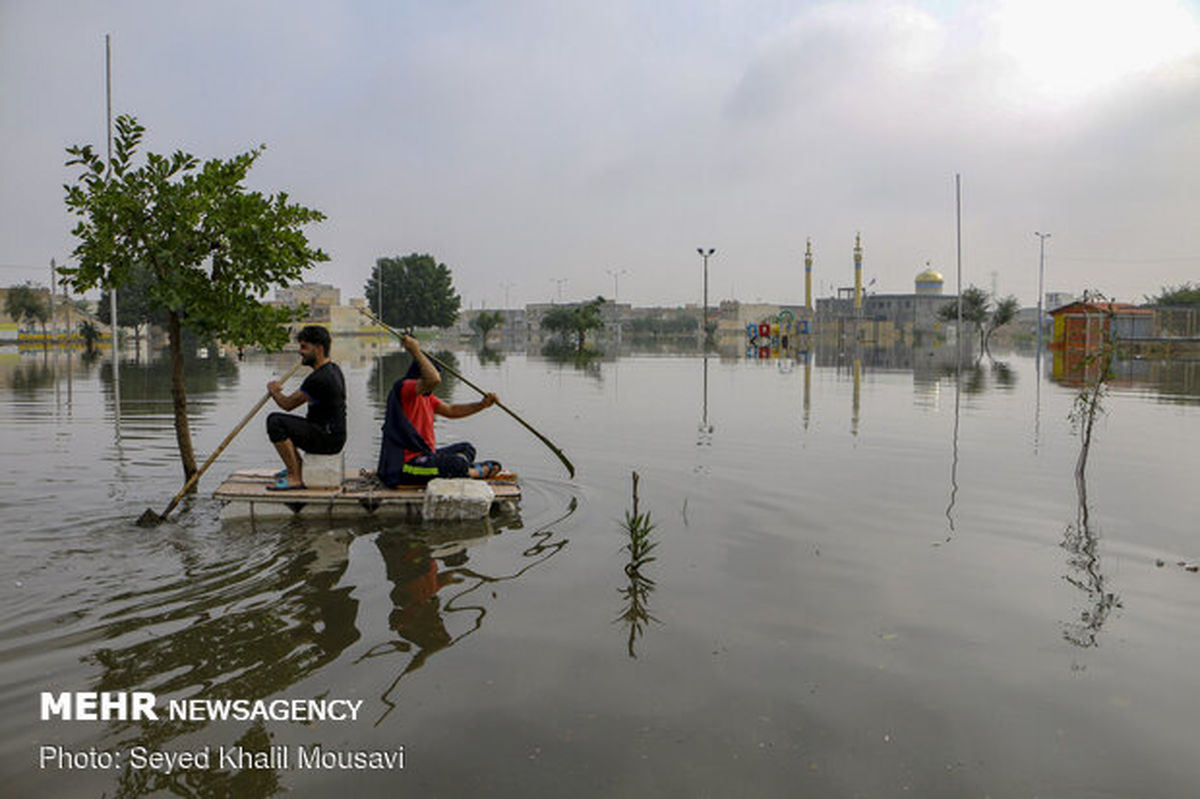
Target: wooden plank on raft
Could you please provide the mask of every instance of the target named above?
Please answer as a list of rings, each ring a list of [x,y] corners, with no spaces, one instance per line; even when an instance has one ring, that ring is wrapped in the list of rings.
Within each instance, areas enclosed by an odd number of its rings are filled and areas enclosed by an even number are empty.
[[[425,500],[425,489],[421,486],[390,488],[365,488],[360,480],[349,479],[339,487],[315,487],[282,491],[269,490],[268,486],[274,483],[276,470],[265,468],[239,470],[228,476],[214,492],[213,497],[222,501],[222,517],[230,519],[267,515],[298,515],[331,514],[371,515],[381,512],[401,511],[409,515],[419,515]],[[520,501],[521,491],[514,479],[488,482],[495,496],[495,503]]]

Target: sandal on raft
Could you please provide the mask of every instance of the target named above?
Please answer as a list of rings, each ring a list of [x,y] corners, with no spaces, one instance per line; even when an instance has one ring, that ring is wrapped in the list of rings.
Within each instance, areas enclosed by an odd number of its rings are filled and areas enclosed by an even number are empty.
[[[266,487],[268,491],[279,491],[302,490],[306,488],[305,483],[293,484],[289,483],[286,476],[279,477],[274,484],[270,484]]]
[[[493,460],[486,460],[476,463],[471,467],[479,472],[479,479],[490,479],[500,474],[503,468],[499,461]]]

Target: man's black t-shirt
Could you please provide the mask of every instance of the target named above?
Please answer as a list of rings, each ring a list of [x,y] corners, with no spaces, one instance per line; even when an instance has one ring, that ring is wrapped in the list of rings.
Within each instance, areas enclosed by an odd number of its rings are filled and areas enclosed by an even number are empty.
[[[308,398],[307,420],[332,435],[344,439],[346,432],[345,382],[340,368],[331,361],[327,361],[324,365],[310,373],[299,388]]]

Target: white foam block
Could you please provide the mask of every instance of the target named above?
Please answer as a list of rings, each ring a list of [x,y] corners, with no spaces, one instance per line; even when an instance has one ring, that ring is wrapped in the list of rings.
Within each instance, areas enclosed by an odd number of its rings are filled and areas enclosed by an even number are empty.
[[[344,454],[340,452],[333,455],[325,455],[309,453],[304,453],[302,470],[304,484],[309,487],[317,488],[322,487],[339,487],[344,479]]]
[[[457,479],[438,478],[430,481],[426,487],[423,509],[423,517],[428,520],[456,520],[481,518],[487,516],[495,496],[491,486],[485,481],[465,478]]]

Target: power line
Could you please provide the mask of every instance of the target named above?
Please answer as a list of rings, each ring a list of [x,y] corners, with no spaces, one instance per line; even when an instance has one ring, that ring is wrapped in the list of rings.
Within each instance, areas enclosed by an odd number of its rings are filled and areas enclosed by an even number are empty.
[[[1059,255],[1052,258],[1056,261],[1080,261],[1122,263],[1145,263],[1178,262],[1200,261],[1200,255],[1152,258],[1124,258],[1077,256],[1064,256]]]

